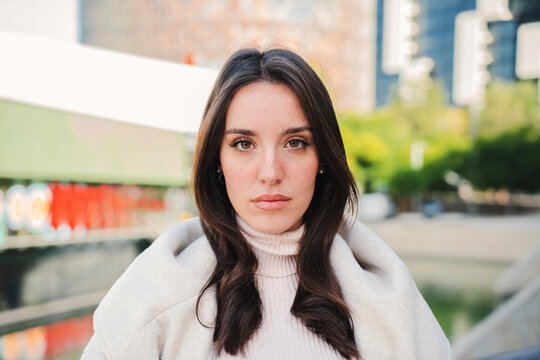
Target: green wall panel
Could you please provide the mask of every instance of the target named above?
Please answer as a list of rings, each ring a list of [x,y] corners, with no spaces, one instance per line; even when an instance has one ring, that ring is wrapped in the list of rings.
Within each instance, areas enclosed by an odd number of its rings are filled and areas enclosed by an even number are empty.
[[[184,185],[189,177],[191,154],[184,145],[187,135],[73,114],[8,101],[0,100],[0,178],[20,178],[46,181],[51,180],[110,183],[131,183],[153,185]]]

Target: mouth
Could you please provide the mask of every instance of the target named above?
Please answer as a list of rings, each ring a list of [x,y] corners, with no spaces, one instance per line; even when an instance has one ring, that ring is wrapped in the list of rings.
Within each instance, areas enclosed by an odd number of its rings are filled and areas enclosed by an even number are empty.
[[[291,199],[285,195],[277,194],[266,194],[258,197],[252,200],[255,206],[260,209],[265,210],[279,210],[285,208],[289,203]]]

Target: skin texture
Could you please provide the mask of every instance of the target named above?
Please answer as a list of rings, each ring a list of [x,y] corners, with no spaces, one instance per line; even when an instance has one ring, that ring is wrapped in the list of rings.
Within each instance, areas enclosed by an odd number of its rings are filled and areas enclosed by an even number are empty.
[[[256,82],[243,87],[235,94],[227,110],[225,131],[220,150],[220,167],[224,177],[228,196],[237,214],[250,226],[258,231],[266,233],[280,233],[297,229],[303,222],[302,218],[310,203],[313,195],[319,162],[316,150],[312,140],[312,134],[297,97],[292,90],[285,85],[265,82]],[[265,201],[264,195],[273,195],[269,199]],[[284,199],[275,198],[277,194],[284,196]]]

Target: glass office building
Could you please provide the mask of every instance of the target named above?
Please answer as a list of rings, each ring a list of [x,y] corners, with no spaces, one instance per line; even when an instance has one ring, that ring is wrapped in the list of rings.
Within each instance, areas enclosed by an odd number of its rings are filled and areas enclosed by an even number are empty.
[[[376,15],[377,13],[376,36],[376,86],[375,103],[376,107],[384,105],[389,102],[393,90],[397,84],[398,80],[398,74],[386,74],[382,69],[382,59],[383,37],[383,27],[384,5],[384,0],[379,0],[377,4],[377,8]]]
[[[492,63],[488,66],[488,70],[493,80],[511,81],[516,79],[515,71],[516,53],[516,41],[518,24],[514,19],[507,21],[497,21],[488,24],[488,28],[493,38],[493,43],[488,47],[493,59]]]
[[[456,26],[456,18],[460,13],[473,10],[480,11],[477,7],[480,0],[414,0],[415,10],[412,19],[415,30],[413,38],[415,48],[411,59],[426,57],[432,59],[434,65],[429,74],[431,78],[441,83],[444,87],[450,102],[452,98],[454,70],[454,57]],[[491,57],[491,61],[487,66],[490,80],[512,81],[517,79],[515,74],[516,62],[516,46],[518,29],[521,24],[526,23],[540,21],[540,1],[514,0],[508,0],[508,9],[511,13],[511,19],[501,20],[490,18],[486,18],[488,30],[493,41],[486,47]],[[393,89],[397,87],[400,75],[385,73],[382,66],[383,60],[385,11],[398,11],[395,6],[385,9],[385,2],[393,0],[379,0],[377,6],[377,35],[376,100],[376,105],[381,106],[388,103]],[[398,0],[403,3],[409,0]]]
[[[457,15],[461,12],[475,9],[476,0],[418,0],[419,10],[419,14],[415,17],[415,21],[418,26],[418,33],[415,37],[415,41],[418,46],[418,53],[414,56],[419,57],[430,57],[434,62],[434,67],[431,72],[431,77],[442,84],[446,90],[448,95],[452,94],[454,59],[454,48],[455,20]]]

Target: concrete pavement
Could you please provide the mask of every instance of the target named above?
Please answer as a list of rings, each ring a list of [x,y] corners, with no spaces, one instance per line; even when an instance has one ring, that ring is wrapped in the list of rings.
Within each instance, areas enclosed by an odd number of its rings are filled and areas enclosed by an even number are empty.
[[[540,240],[540,214],[507,216],[471,216],[460,213],[444,213],[434,218],[428,219],[417,213],[406,213],[390,219],[364,223],[390,245],[408,266],[418,284],[431,283],[453,287],[491,290],[494,282],[514,261],[532,251]]]

